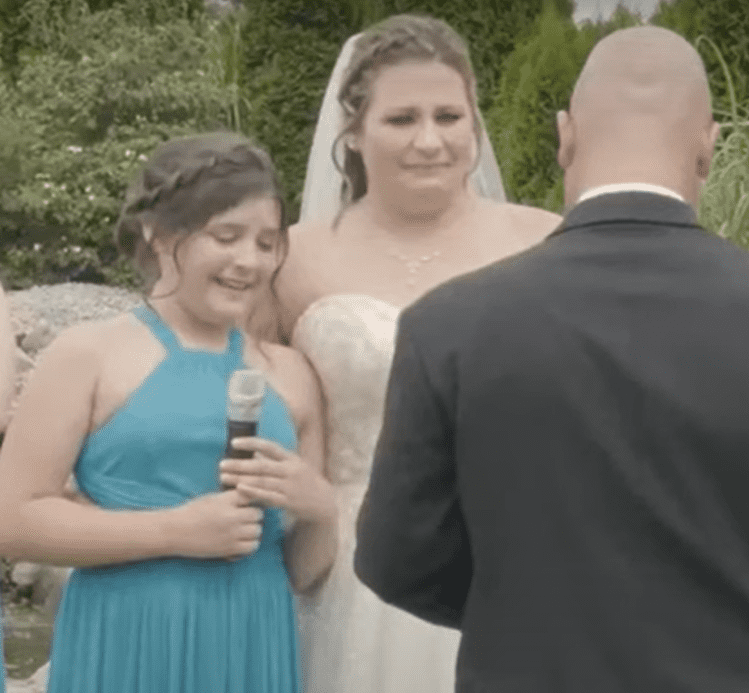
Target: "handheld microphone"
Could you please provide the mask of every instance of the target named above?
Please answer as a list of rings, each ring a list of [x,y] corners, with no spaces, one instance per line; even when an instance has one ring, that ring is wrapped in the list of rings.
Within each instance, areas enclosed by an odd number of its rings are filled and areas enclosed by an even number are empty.
[[[242,369],[234,372],[229,380],[227,404],[227,439],[225,457],[230,458],[253,458],[253,451],[246,451],[233,448],[231,444],[234,438],[256,436],[263,398],[265,392],[266,380],[264,375],[261,371],[254,369]]]

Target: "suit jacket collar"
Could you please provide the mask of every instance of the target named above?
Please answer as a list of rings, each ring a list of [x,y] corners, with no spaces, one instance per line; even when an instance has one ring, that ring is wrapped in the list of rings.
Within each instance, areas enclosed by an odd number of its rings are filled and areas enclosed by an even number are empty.
[[[551,235],[555,235],[576,228],[605,224],[630,223],[644,223],[656,225],[698,227],[696,211],[688,204],[666,196],[648,192],[628,191],[601,195],[579,203],[569,210],[560,226]]]

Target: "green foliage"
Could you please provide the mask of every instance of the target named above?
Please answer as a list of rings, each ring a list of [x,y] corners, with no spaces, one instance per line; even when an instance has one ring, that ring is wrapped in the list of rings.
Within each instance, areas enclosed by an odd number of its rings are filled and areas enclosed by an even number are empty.
[[[733,88],[739,101],[743,103],[749,96],[749,13],[745,0],[675,0],[671,4],[662,3],[658,13],[652,18],[652,23],[672,29],[694,43],[701,34],[715,43],[718,53],[701,45],[701,51],[709,76],[716,112],[726,114],[732,105],[727,75],[721,64],[722,58],[728,66],[733,80]]]
[[[341,46],[348,36],[357,30],[350,25],[352,20],[341,3],[331,1],[312,4],[296,0],[271,1],[249,2],[240,29],[243,52],[240,69],[242,76],[242,129],[253,134],[269,151],[277,166],[282,184],[287,193],[290,219],[297,219],[307,160],[323,94]]]
[[[749,248],[749,98],[742,105],[737,101],[731,71],[714,42],[704,36],[698,38],[698,45],[705,44],[711,48],[723,71],[723,75],[730,99],[729,108],[731,119],[721,123],[721,134],[717,142],[710,173],[701,197],[700,206],[700,222],[707,228],[735,242],[745,248]]]
[[[570,18],[563,16],[553,7],[548,7],[538,19],[535,32],[525,41],[519,44],[504,64],[504,71],[494,105],[486,114],[487,128],[498,155],[508,196],[516,201],[558,211],[563,208],[563,186],[562,173],[556,162],[558,142],[556,131],[556,112],[567,109],[577,78],[592,47],[604,36],[620,28],[637,24],[638,20],[621,8],[608,24],[601,26],[587,24],[579,29]]]
[[[217,31],[207,22],[172,21],[168,24],[145,27],[126,22],[123,9],[117,8],[91,14],[84,13],[76,31],[79,39],[74,50],[48,51],[24,60],[13,85],[5,84],[0,111],[0,129],[0,164],[8,164],[6,175],[10,183],[0,198],[0,264],[11,287],[64,279],[86,270],[92,278],[113,283],[129,283],[134,277],[117,258],[110,236],[127,185],[140,162],[160,142],[172,136],[225,127],[231,120],[232,92],[218,81],[211,49]]]
[[[660,4],[650,21],[653,25],[670,29],[692,42],[701,34],[702,30],[704,9],[707,4],[704,0],[677,0],[670,2],[665,2],[661,0]]]
[[[176,20],[195,20],[204,14],[204,0],[0,0],[0,58],[6,67],[14,76],[24,56],[35,55],[48,50],[65,53],[67,48],[75,51],[76,42],[81,36],[79,23],[94,12],[116,8],[125,22],[139,26],[152,26]]]

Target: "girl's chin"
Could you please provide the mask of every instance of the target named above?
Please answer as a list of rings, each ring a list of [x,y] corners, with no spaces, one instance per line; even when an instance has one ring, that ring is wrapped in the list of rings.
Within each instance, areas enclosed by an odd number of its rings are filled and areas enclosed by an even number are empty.
[[[207,301],[203,311],[206,317],[211,316],[210,322],[223,323],[230,325],[234,324],[248,316],[252,308],[252,301],[246,294],[242,299],[236,298],[234,299],[223,296],[216,296],[212,297],[213,300]]]

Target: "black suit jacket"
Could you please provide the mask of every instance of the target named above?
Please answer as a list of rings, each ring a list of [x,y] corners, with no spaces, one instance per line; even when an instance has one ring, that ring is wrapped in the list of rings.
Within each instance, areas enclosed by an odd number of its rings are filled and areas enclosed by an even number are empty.
[[[647,193],[620,193],[591,199],[572,209],[560,230],[534,249],[439,287],[401,315],[382,431],[360,520],[355,565],[357,576],[385,600],[431,622],[462,629],[456,689],[464,693],[730,693],[749,691],[749,262],[747,253],[698,227],[692,208],[673,199]]]

